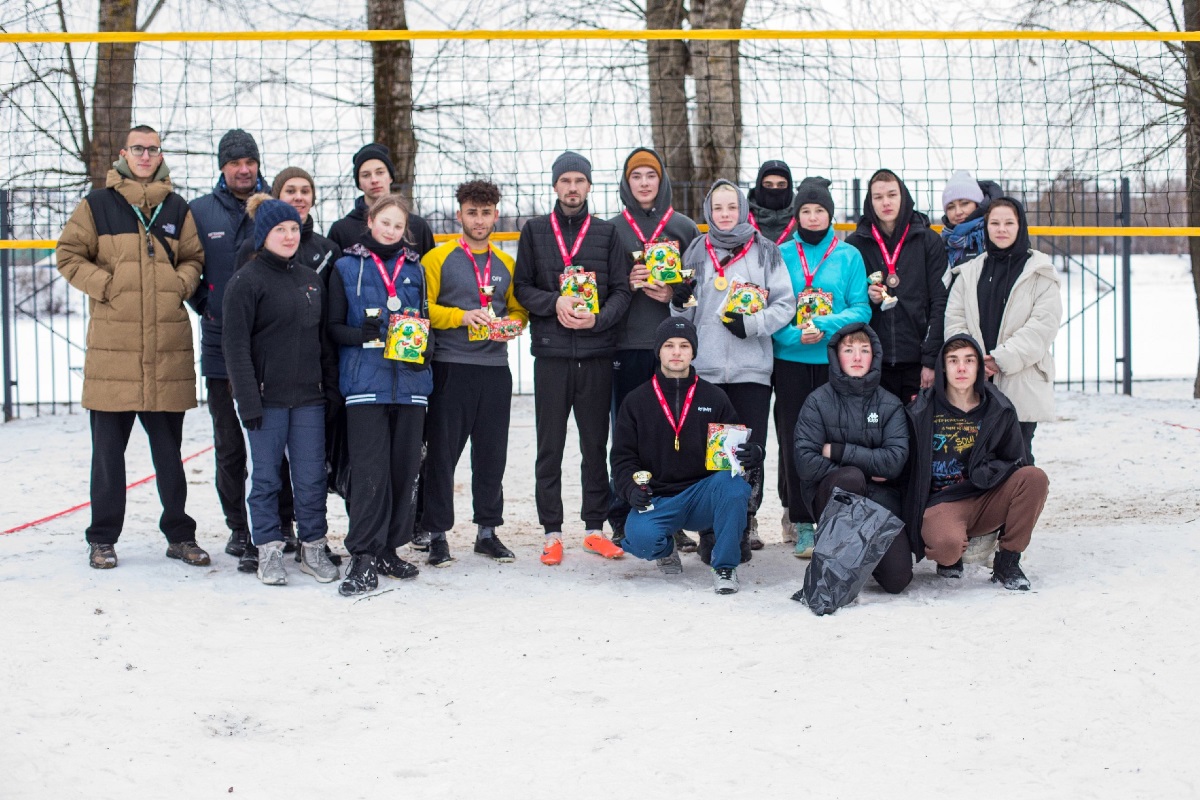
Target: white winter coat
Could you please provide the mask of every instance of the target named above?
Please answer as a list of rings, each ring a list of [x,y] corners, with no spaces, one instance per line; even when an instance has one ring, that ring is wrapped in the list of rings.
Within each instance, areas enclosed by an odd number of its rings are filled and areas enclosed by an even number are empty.
[[[1060,282],[1050,257],[1039,251],[1032,252],[1011,292],[1001,322],[996,347],[991,353],[999,370],[994,383],[1014,404],[1021,422],[1054,421],[1054,393],[1055,365],[1052,349],[1062,318]],[[952,286],[946,310],[945,337],[966,332],[983,346],[977,291],[980,276],[987,253],[952,268],[957,277]]]

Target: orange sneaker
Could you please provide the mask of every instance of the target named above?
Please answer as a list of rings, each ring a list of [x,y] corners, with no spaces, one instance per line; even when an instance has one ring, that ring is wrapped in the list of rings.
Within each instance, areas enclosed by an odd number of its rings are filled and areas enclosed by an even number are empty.
[[[543,564],[548,566],[552,566],[561,564],[563,557],[563,547],[561,539],[548,539],[545,545],[540,559]]]
[[[585,537],[583,541],[584,550],[602,556],[607,559],[615,559],[624,556],[624,550],[616,545],[610,540],[599,533],[594,533]]]

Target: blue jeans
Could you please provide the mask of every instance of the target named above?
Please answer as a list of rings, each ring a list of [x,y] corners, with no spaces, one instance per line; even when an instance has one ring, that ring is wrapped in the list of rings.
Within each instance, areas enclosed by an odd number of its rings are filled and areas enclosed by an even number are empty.
[[[712,474],[674,497],[654,497],[652,510],[641,512],[631,510],[626,522],[626,537],[621,546],[627,552],[639,558],[650,560],[666,557],[671,552],[674,531],[679,529],[692,530],[714,529],[715,541],[710,564],[714,568],[734,568],[740,564],[740,541],[745,528],[751,485],[741,476],[733,476],[728,470]]]
[[[264,407],[262,428],[248,432],[252,467],[252,484],[247,499],[251,522],[252,541],[257,546],[282,539],[278,497],[282,487],[280,467],[286,450],[291,467],[291,478],[298,538],[305,542],[313,542],[325,536],[328,529],[326,514],[327,479],[325,465],[324,404],[294,408]]]

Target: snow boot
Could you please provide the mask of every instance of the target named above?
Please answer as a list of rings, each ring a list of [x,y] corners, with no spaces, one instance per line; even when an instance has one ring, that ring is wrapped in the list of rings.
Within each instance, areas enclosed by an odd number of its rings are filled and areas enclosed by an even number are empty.
[[[312,542],[301,542],[301,556],[300,571],[312,575],[318,582],[323,583],[333,582],[339,578],[339,569],[329,559],[327,553],[327,541],[324,536]]]
[[[271,541],[259,547],[259,561],[257,571],[258,578],[266,585],[286,585],[287,579],[283,557],[283,541]]]
[[[715,593],[723,595],[736,593],[739,589],[739,582],[734,568],[720,568],[713,570],[714,578],[714,589]]]
[[[89,564],[92,568],[99,569],[111,569],[116,567],[118,563],[115,547],[111,544],[105,544],[89,543]]]
[[[681,559],[679,554],[679,550],[674,541],[672,539],[670,553],[665,557],[656,559],[656,563],[660,571],[666,575],[674,575],[681,574],[683,570]]]
[[[378,588],[378,578],[375,557],[369,554],[351,555],[350,563],[345,578],[339,587],[339,594],[347,597],[372,591]]]
[[[1028,591],[1031,587],[1030,582],[1021,569],[1019,564],[1020,558],[1020,553],[1000,549],[996,552],[991,581],[1001,583],[1005,589],[1012,590]]]
[[[166,556],[171,559],[175,559],[192,566],[207,566],[211,564],[211,560],[207,552],[200,548],[194,540],[184,542],[170,543],[166,551]]]
[[[947,566],[937,564],[937,573],[939,577],[950,579],[962,579],[964,572],[964,566],[963,559],[960,558],[955,564]]]
[[[752,515],[748,519],[747,536],[750,549],[755,551],[764,549],[764,544],[759,536],[757,520],[756,516]]]

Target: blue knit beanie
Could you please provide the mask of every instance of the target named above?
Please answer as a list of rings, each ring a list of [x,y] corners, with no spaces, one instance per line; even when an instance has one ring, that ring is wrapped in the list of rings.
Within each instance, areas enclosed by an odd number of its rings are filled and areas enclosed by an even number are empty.
[[[298,225],[303,225],[302,221],[294,207],[287,203],[276,199],[270,199],[263,202],[258,206],[254,219],[254,242],[256,250],[261,250],[270,231],[279,224],[288,221],[293,221]]]

